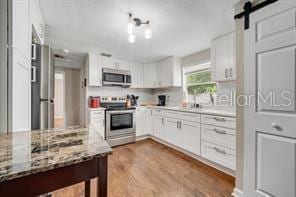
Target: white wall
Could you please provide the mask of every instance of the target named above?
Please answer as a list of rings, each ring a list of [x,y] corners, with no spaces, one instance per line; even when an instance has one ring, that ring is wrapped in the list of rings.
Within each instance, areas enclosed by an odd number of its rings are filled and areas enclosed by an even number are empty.
[[[62,118],[64,115],[64,75],[59,73],[57,74],[56,72],[55,77],[56,75],[55,82],[55,108],[54,110],[55,114],[55,118]],[[61,77],[61,78],[59,77],[60,75]]]

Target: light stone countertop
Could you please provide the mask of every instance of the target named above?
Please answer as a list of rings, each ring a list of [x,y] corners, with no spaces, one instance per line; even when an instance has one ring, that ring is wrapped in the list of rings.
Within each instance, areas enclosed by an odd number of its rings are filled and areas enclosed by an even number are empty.
[[[89,127],[74,127],[66,129],[54,129],[34,131],[18,132],[6,134],[0,134],[0,182],[2,182],[45,171],[78,163],[96,158],[102,157],[111,154],[112,150],[108,144],[99,133],[99,131],[90,125]]]
[[[224,116],[231,117],[236,117],[236,113],[232,111],[229,111],[221,109],[203,108],[195,108],[197,109],[191,108],[176,107],[172,106],[146,106],[147,108],[158,109],[169,110],[185,112],[196,113],[212,115]]]

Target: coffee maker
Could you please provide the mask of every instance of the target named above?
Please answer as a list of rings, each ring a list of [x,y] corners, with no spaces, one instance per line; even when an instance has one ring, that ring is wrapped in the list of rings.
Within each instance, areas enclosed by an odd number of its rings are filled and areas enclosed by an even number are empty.
[[[158,102],[157,106],[165,106],[166,104],[166,96],[164,95],[159,95],[158,98]]]

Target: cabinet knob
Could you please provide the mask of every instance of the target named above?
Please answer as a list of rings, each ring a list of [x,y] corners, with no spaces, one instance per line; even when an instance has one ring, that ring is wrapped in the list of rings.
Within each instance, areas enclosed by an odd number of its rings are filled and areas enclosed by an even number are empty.
[[[280,125],[276,123],[272,123],[272,127],[278,131],[283,131],[283,129]]]

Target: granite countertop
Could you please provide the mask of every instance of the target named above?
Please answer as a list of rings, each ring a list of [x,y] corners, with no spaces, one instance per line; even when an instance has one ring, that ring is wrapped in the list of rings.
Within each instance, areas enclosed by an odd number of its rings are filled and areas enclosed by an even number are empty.
[[[221,109],[205,108],[195,108],[197,109],[191,108],[176,107],[172,106],[147,106],[145,107],[159,109],[169,110],[185,112],[196,113],[204,114],[215,115],[221,116],[236,117],[236,113],[232,111],[229,111]]]
[[[0,134],[0,182],[22,177],[24,176],[41,172],[82,162],[88,160],[105,156],[112,153],[112,150],[108,144],[94,127],[90,126],[88,127],[74,127],[66,129],[54,129],[38,131],[19,132],[6,134]]]

